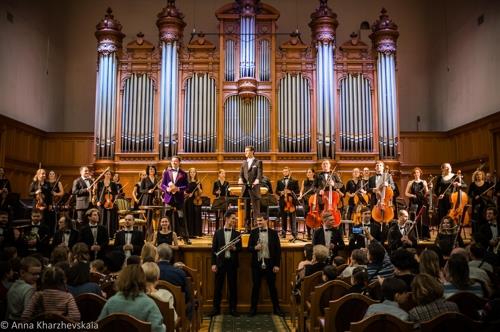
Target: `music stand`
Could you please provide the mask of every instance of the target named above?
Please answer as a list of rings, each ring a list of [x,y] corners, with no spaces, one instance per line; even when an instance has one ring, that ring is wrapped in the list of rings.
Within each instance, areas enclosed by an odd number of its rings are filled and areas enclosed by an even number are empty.
[[[250,197],[243,197],[242,194],[244,193],[245,185],[232,185],[227,189],[230,193],[238,196],[238,215],[237,213],[238,218],[238,222],[237,229],[240,230],[245,230],[245,212],[246,200],[250,200]],[[268,188],[261,186],[260,189],[260,194],[263,195],[268,192]],[[251,216],[250,221],[253,225],[253,219]],[[257,212],[253,211],[253,215]],[[257,213],[261,213],[258,210]],[[251,208],[253,209],[253,205]]]

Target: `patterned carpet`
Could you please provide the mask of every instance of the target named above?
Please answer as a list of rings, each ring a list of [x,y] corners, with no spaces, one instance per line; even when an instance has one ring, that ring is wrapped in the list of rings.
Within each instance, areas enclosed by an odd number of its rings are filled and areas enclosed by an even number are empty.
[[[239,317],[233,317],[229,315],[220,315],[212,318],[209,329],[210,332],[229,332],[233,331],[242,332],[255,332],[289,332],[291,331],[284,318],[269,314],[260,314],[253,317],[249,317],[246,315],[242,315]]]

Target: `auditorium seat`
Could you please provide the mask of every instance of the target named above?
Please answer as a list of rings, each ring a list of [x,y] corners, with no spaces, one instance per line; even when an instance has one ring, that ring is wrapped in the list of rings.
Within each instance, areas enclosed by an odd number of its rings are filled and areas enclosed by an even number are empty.
[[[351,322],[349,332],[377,331],[390,332],[409,332],[414,331],[414,327],[413,323],[400,320],[400,319],[392,315],[388,314],[376,314],[357,322]]]
[[[456,313],[448,312],[449,313],[444,313],[436,317],[429,321],[421,322],[420,327],[420,332],[436,332],[447,331],[460,332],[481,331],[481,324],[460,313]]]
[[[99,331],[107,332],[110,331],[124,331],[147,332],[151,331],[151,322],[142,321],[126,313],[113,313],[97,322]]]
[[[299,314],[299,331],[305,331],[305,324],[307,317],[309,313],[307,309],[310,301],[311,293],[315,286],[319,285],[322,281],[322,273],[323,272],[319,271],[303,278],[301,282],[300,289],[300,305],[298,310]]]
[[[92,322],[97,320],[106,302],[106,299],[100,296],[93,293],[83,293],[74,298],[77,305],[81,315],[81,320],[85,322]]]
[[[187,317],[187,313],[185,299],[185,295],[182,291],[180,286],[176,286],[170,283],[163,280],[159,280],[156,286],[157,289],[165,289],[169,291],[173,295],[174,299],[174,306],[177,313],[180,321],[179,323],[181,327],[181,331],[188,331],[190,328],[190,322]]]
[[[340,298],[345,295],[350,287],[350,285],[342,281],[338,280],[332,280],[315,287],[311,295],[310,306],[310,313],[308,321],[306,323],[309,331],[315,331],[318,326],[318,319],[320,316],[324,316],[324,309],[329,306],[329,302]]]
[[[459,308],[460,312],[461,313],[473,320],[480,320],[479,310],[483,309],[487,301],[487,300],[469,292],[459,292],[454,294],[447,299],[448,301],[456,303]]]
[[[325,314],[324,319],[320,318],[319,320],[319,324],[324,332],[341,332],[348,331],[350,327],[350,323],[360,321],[364,316],[369,306],[370,305],[378,302],[366,296],[359,294],[347,294],[339,299],[329,302],[329,306],[325,310]]]
[[[175,331],[179,326],[180,328],[180,320],[179,316],[175,321],[174,309],[170,307],[169,303],[167,302],[162,301],[157,298],[153,296],[149,295],[152,300],[154,300],[158,307],[163,317],[163,320],[166,327],[166,331]]]

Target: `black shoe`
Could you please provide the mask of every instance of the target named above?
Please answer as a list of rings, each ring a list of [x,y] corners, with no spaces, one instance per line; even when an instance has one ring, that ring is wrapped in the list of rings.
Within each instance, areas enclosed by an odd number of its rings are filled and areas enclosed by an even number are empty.
[[[276,309],[278,310],[274,310],[273,313],[273,314],[281,317],[285,317],[285,313],[282,311],[280,310],[282,309]]]
[[[207,316],[212,317],[220,315],[220,310],[214,309],[212,311],[207,314],[209,315]]]
[[[187,245],[191,245],[191,240],[190,242],[189,238],[185,238],[187,239],[184,239],[184,243]]]
[[[230,310],[230,315],[234,317],[238,317],[240,316],[238,312],[235,310]]]
[[[295,243],[295,242],[297,239],[295,236],[288,241],[291,243]]]
[[[256,309],[252,309],[252,311],[251,309],[248,315],[249,317],[253,317],[257,315],[257,313]]]

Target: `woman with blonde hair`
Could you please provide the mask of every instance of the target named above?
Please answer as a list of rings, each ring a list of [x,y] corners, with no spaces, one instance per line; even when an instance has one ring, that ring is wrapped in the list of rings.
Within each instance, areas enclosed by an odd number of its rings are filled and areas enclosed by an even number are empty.
[[[168,303],[170,308],[174,310],[174,321],[178,320],[177,319],[177,314],[174,307],[174,298],[170,291],[163,289],[156,289],[160,274],[160,270],[157,264],[153,262],[147,262],[141,265],[145,274],[146,282],[146,293],[151,296],[160,301]]]
[[[157,247],[152,244],[153,243],[147,242],[146,242],[142,248],[141,253],[141,258],[142,262],[155,262],[158,260],[158,256]]]
[[[437,253],[432,250],[426,249],[419,255],[419,273],[424,273],[429,275],[433,277],[438,281],[443,282],[444,278],[440,266],[439,257]]]
[[[146,294],[146,276],[141,266],[137,264],[132,264],[124,267],[120,273],[116,282],[117,293],[107,300],[97,320],[102,319],[114,313],[125,312],[140,320],[150,322],[152,332],[165,332],[166,329],[163,320],[162,314],[153,299],[149,298]]]
[[[469,200],[471,204],[471,211],[472,229],[473,233],[477,232],[480,226],[486,223],[485,213],[487,206],[487,200],[493,195],[493,190],[487,191],[491,187],[491,183],[485,181],[485,173],[481,170],[477,170],[473,173],[472,178],[473,182],[470,184],[468,192]]]

